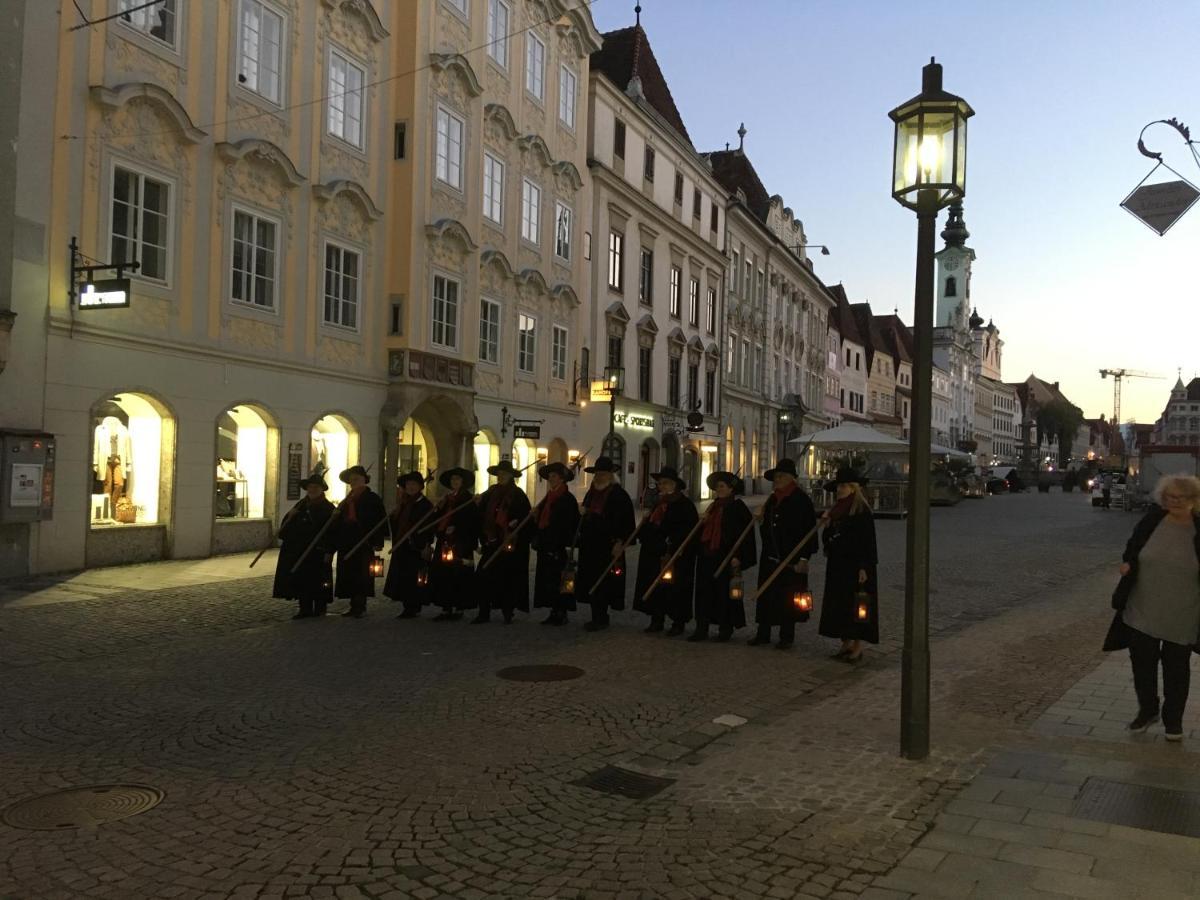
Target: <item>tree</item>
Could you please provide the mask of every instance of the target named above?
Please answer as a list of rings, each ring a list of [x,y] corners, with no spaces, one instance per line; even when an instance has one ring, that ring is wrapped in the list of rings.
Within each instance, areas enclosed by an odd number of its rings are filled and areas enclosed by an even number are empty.
[[[1073,441],[1084,420],[1083,411],[1071,403],[1055,399],[1037,409],[1036,419],[1039,441],[1051,444],[1057,441],[1059,449],[1059,467],[1065,467],[1069,461]]]

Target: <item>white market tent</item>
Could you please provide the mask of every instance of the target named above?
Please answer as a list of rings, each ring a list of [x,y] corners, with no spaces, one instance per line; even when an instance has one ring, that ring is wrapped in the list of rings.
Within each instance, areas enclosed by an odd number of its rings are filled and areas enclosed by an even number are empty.
[[[818,431],[792,439],[789,444],[809,445],[822,449],[833,450],[895,452],[908,451],[908,442],[885,434],[861,423],[844,423],[835,427]]]

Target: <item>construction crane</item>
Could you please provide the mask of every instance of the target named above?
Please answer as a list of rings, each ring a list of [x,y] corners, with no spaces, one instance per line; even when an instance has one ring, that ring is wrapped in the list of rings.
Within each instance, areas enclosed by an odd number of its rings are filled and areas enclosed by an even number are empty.
[[[1123,380],[1128,377],[1154,379],[1159,379],[1163,377],[1142,372],[1120,368],[1121,369],[1104,369],[1098,370],[1102,379],[1112,376],[1114,383],[1112,428],[1120,428],[1121,389]]]

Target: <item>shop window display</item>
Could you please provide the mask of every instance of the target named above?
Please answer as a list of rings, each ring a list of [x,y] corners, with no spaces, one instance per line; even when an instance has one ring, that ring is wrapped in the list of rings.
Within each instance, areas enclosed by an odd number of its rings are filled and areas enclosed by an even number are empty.
[[[163,418],[150,402],[135,393],[115,396],[101,404],[94,411],[91,427],[92,486],[90,520],[94,527],[142,524],[157,524],[159,520],[159,498],[163,427]]]
[[[266,492],[268,426],[262,416],[250,407],[240,406],[231,409],[221,415],[217,427],[217,451],[214,492],[214,514],[216,518],[263,518]]]
[[[340,416],[326,415],[316,421],[311,431],[310,462],[310,472],[321,475],[329,486],[328,498],[335,503],[343,499],[348,489],[347,485],[337,479],[337,475],[358,461],[357,434]]]

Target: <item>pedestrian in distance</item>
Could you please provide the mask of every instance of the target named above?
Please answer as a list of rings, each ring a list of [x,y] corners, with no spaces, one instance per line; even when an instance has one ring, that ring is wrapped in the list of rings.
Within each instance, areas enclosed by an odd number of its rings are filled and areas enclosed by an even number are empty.
[[[1113,479],[1111,473],[1105,473],[1102,478],[1101,484],[1102,490],[1102,496],[1101,507],[1106,510],[1110,509],[1111,505],[1111,498],[1113,483]]]
[[[672,565],[671,580],[662,579],[650,597],[646,597],[648,590],[686,539],[699,520],[695,505],[684,494],[686,484],[674,468],[665,465],[660,472],[650,474],[657,486],[657,499],[638,537],[641,548],[635,585],[634,609],[652,617],[646,633],[664,632],[666,618],[673,620],[667,635],[676,636],[683,634],[692,616],[692,594],[694,586],[695,547],[693,542]]]
[[[431,528],[436,537],[431,552],[430,586],[433,602],[443,610],[433,621],[452,621],[461,619],[465,609],[475,608],[478,604],[474,589],[474,554],[478,544],[481,514],[471,492],[474,482],[474,472],[456,466],[439,475],[439,481],[448,491],[441,500]]]
[[[514,530],[523,523],[532,508],[526,493],[514,482],[519,470],[515,469],[508,459],[487,468],[488,474],[497,478],[497,484],[490,487],[478,498],[482,509],[480,571],[488,564],[486,582],[479,585],[479,610],[472,624],[489,623],[492,606],[500,606],[505,624],[512,624],[515,609],[529,613],[529,561],[532,530],[527,525],[514,535]],[[496,554],[500,554],[494,562],[488,563]]]
[[[610,625],[610,610],[623,610],[625,606],[626,578],[623,545],[635,529],[635,516],[632,498],[616,480],[617,466],[608,456],[599,456],[594,464],[583,469],[594,478],[583,500],[579,542],[578,585],[589,591],[607,569],[606,574],[590,597],[582,598],[591,604],[591,620],[583,626],[586,631],[601,631]]]
[[[793,647],[796,623],[809,621],[810,609],[798,608],[795,599],[802,594],[811,601],[808,582],[809,560],[818,548],[815,530],[817,520],[811,499],[798,483],[798,473],[793,459],[784,458],[773,468],[764,473],[764,479],[773,483],[774,489],[764,505],[760,525],[762,552],[758,573],[759,592],[756,597],[755,610],[757,633],[748,643],[753,646],[770,644],[772,628],[779,627],[778,649],[785,650]],[[792,561],[763,592],[763,586],[794,551],[798,550]]]
[[[695,598],[696,628],[687,641],[700,642],[708,639],[711,625],[717,626],[716,641],[728,642],[736,629],[747,625],[742,597],[732,597],[730,592],[733,579],[741,580],[743,572],[757,565],[757,546],[753,529],[747,530],[753,521],[753,515],[738,495],[742,490],[743,480],[732,472],[720,471],[709,475],[705,482],[716,497],[706,514],[698,540]],[[720,575],[714,574],[728,556],[728,561]]]
[[[320,475],[311,475],[299,483],[306,493],[285,516],[277,532],[281,543],[273,585],[273,597],[298,601],[298,610],[292,618],[297,619],[324,616],[332,593],[333,576],[329,557],[334,547],[328,528],[322,533],[336,507],[324,496],[329,487]],[[307,549],[307,555],[295,573],[291,571]],[[319,534],[322,539],[312,547]]]
[[[563,575],[568,565],[572,564],[572,554],[580,520],[579,505],[568,489],[568,484],[574,477],[574,470],[558,461],[539,468],[538,477],[547,481],[547,494],[538,505],[534,524],[533,549],[538,553],[534,581],[534,604],[536,608],[550,609],[549,616],[540,624],[558,626],[568,624],[568,613],[577,609],[574,593],[566,594],[563,590]]]
[[[1189,690],[1191,652],[1200,652],[1200,478],[1174,475],[1160,478],[1153,495],[1156,502],[1136,525],[1124,551],[1119,583],[1112,600],[1116,614],[1103,648],[1107,651],[1128,648],[1139,710],[1127,729],[1133,733],[1142,733],[1161,718],[1167,741],[1183,740],[1182,722]],[[1161,664],[1163,691],[1160,705],[1157,676]]]
[[[365,615],[368,598],[375,595],[374,576],[371,571],[373,552],[382,549],[384,541],[383,529],[376,530],[370,540],[360,544],[367,535],[387,517],[387,511],[381,498],[369,488],[370,475],[360,464],[340,472],[339,479],[350,486],[349,492],[337,507],[338,518],[332,528],[337,556],[335,595],[338,599],[350,599],[350,608],[342,613],[343,617],[359,619]]]
[[[405,539],[392,547],[391,558],[383,593],[392,600],[403,604],[403,610],[398,616],[398,620],[418,617],[428,592],[428,564],[425,552],[433,540],[433,534],[415,526],[433,511],[433,504],[424,494],[425,478],[420,472],[412,471],[400,476],[397,481],[398,495],[396,508],[391,512],[393,540]]]
[[[833,658],[855,663],[861,659],[863,642],[879,644],[878,619],[877,546],[872,512],[862,489],[868,479],[852,468],[840,468],[834,481],[826,484],[826,490],[836,491],[836,502],[822,517],[822,541],[826,563],[819,632],[822,636],[840,639],[842,645]]]

